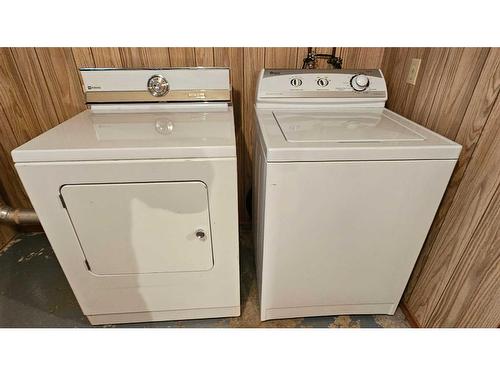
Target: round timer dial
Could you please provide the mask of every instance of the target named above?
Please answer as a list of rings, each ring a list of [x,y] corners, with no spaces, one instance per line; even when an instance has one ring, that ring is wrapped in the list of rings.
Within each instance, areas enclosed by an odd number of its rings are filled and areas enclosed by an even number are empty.
[[[166,95],[169,90],[169,84],[168,82],[163,76],[159,75],[154,75],[148,79],[147,85],[148,89],[152,96],[159,97]]]
[[[367,76],[363,74],[359,74],[353,76],[350,81],[351,87],[356,91],[362,91],[366,90],[369,86],[369,80]]]

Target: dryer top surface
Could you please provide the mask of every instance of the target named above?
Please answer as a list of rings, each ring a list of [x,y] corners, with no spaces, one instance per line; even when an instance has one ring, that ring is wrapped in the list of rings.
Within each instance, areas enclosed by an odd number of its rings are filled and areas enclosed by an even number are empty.
[[[182,158],[236,157],[233,114],[232,107],[225,105],[215,106],[187,107],[181,109],[171,110],[167,108],[151,111],[117,110],[113,111],[89,110],[84,111],[17,148],[11,153],[15,162],[36,162],[137,159]]]

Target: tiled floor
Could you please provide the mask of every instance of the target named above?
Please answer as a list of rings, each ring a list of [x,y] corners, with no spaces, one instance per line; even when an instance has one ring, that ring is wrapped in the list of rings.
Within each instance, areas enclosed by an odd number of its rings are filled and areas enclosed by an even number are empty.
[[[0,252],[0,327],[91,327],[82,313],[47,239],[43,233],[31,233],[20,235]],[[185,321],[161,322],[119,325],[122,327],[269,327],[410,327],[399,307],[394,316],[376,315],[337,316],[289,319],[259,322],[258,303],[250,230],[242,228],[240,232],[240,253],[242,313],[240,317],[233,318],[208,319]]]

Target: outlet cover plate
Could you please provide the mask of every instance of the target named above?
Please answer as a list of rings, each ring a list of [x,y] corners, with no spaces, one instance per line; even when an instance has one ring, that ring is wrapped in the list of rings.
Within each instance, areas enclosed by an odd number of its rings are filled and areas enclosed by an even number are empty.
[[[413,58],[409,69],[407,78],[406,82],[409,84],[415,85],[416,83],[421,62],[421,59]]]

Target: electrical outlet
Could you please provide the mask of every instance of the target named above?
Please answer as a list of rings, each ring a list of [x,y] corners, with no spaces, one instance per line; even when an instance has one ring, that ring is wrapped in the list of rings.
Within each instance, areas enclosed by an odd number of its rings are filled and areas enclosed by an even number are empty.
[[[411,63],[408,74],[406,82],[410,84],[415,85],[417,78],[421,62],[421,59],[418,59],[414,58]]]

